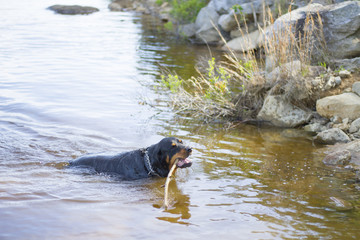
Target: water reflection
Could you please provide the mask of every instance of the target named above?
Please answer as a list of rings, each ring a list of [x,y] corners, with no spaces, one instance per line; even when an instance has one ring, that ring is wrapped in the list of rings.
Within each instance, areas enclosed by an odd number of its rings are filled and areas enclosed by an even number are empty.
[[[161,216],[156,218],[163,221],[171,222],[169,223],[175,223],[189,225],[191,221],[188,221],[191,217],[189,206],[190,206],[190,199],[189,195],[183,194],[181,190],[178,187],[176,181],[173,181],[169,183],[169,187],[170,205],[168,208],[163,211],[163,213],[170,213],[165,215],[168,215],[166,216]],[[156,204],[152,205],[156,208],[162,208],[163,203],[160,204],[162,205]]]
[[[185,40],[168,33],[168,31],[164,29],[162,22],[155,18],[149,15],[145,15],[137,20],[141,25],[142,35],[141,33],[140,45],[138,49],[138,53],[141,57],[139,60],[139,71],[145,74],[152,74],[159,77],[159,75],[165,67],[172,72],[175,72],[184,79],[188,79],[196,73],[194,67],[205,60],[206,62],[212,55],[219,60],[224,53],[213,49],[212,50],[205,46],[193,45],[189,43]],[[153,65],[151,69],[144,67],[142,66]]]

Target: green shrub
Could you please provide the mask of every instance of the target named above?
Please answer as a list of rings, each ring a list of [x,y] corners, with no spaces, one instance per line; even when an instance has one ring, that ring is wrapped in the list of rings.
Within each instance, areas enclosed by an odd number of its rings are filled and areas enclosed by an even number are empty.
[[[194,22],[196,19],[198,13],[201,9],[202,8],[206,6],[208,2],[208,0],[173,0],[169,3],[171,3],[173,10],[172,8],[171,14],[178,22],[182,24],[187,23]]]
[[[156,2],[155,3],[160,6],[161,5],[164,3],[164,0],[156,0]]]
[[[168,31],[173,31],[174,30],[174,26],[172,21],[169,21],[164,24],[165,29],[170,30]]]
[[[183,80],[179,79],[178,75],[176,75],[168,74],[167,76],[163,75],[161,75],[161,81],[160,85],[165,88],[169,89],[172,93],[176,93],[178,92],[181,85],[182,85],[182,81]]]

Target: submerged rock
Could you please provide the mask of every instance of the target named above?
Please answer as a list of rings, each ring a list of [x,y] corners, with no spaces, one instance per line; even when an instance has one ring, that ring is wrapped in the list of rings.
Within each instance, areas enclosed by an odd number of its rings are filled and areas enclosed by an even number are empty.
[[[346,143],[350,141],[350,139],[341,129],[337,128],[333,128],[321,132],[315,136],[314,140],[319,143],[326,144],[331,144],[340,143],[338,142]]]
[[[341,150],[343,151],[339,151],[328,154],[323,160],[323,163],[327,165],[345,165],[349,164],[351,157],[351,152],[347,150]]]
[[[327,154],[323,161],[325,164],[332,165],[345,165],[348,169],[349,167],[354,170],[356,175],[355,176],[357,180],[360,180],[360,139],[347,143],[343,143],[328,147]],[[350,154],[350,159],[349,156],[349,152]]]
[[[315,133],[321,132],[327,130],[326,126],[323,125],[319,123],[316,122],[314,123],[309,124],[304,127],[304,130],[308,132],[317,132]]]
[[[347,211],[355,209],[351,202],[348,201],[338,197],[330,197],[330,207],[333,208],[338,211]]]
[[[59,14],[69,15],[86,14],[90,14],[99,11],[99,9],[94,7],[85,6],[73,5],[52,5],[54,6],[50,6],[48,9],[53,11]]]
[[[257,117],[259,120],[263,120],[268,121],[272,124],[279,127],[296,127],[305,123],[309,121],[312,116],[310,112],[305,111],[293,105],[287,101],[281,96],[274,96],[271,95],[267,96],[261,109]]]

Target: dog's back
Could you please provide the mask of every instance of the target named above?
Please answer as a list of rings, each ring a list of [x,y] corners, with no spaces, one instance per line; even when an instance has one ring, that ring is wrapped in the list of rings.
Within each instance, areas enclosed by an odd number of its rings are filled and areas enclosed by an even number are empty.
[[[136,151],[125,152],[114,155],[87,155],[74,160],[70,161],[69,166],[72,167],[84,167],[93,168],[97,172],[103,172],[113,174],[118,174],[127,179],[133,179],[141,177],[146,177],[147,172],[144,165],[143,161],[143,157],[140,150],[134,150]]]

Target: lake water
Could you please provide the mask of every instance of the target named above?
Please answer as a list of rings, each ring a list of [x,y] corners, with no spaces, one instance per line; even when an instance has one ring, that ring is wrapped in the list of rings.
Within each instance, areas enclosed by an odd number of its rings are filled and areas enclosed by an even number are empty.
[[[229,128],[225,125],[205,125],[201,122],[182,115],[176,115],[167,105],[167,94],[157,88],[160,72],[159,65],[165,66],[185,77],[194,74],[194,66],[201,58],[209,55],[207,47],[192,46],[167,36],[153,18],[126,12],[109,12],[106,0],[42,0],[10,1],[0,0],[0,239],[247,239],[356,239],[360,238],[359,184],[347,179],[353,173],[326,167],[320,162],[324,156],[322,146],[315,146],[301,131],[264,128],[242,125]],[[170,186],[171,207],[166,211],[162,206],[165,179],[156,178],[133,181],[122,181],[110,176],[65,168],[67,161],[88,153],[121,152],[149,146],[167,135],[181,138],[194,149],[192,157],[193,167],[180,170]],[[100,12],[85,16],[67,16],[55,14],[45,8],[54,4],[77,4],[98,7]],[[352,205],[352,209],[343,209],[339,200]]]

